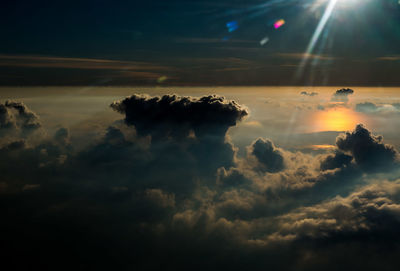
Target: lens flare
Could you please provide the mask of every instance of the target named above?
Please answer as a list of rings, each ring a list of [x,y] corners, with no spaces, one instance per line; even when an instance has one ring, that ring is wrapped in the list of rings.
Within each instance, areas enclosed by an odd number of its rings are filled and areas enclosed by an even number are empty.
[[[267,43],[269,42],[269,38],[268,37],[264,37],[260,42],[260,45],[263,46]]]
[[[235,31],[237,30],[239,26],[237,21],[230,21],[232,22],[228,22],[226,25],[227,29],[228,27],[228,32],[230,32],[230,33]]]
[[[168,78],[167,76],[162,76],[157,79],[157,83],[161,83],[165,82]]]
[[[274,23],[274,28],[277,29],[281,27],[285,24],[285,20],[281,19],[277,21]]]

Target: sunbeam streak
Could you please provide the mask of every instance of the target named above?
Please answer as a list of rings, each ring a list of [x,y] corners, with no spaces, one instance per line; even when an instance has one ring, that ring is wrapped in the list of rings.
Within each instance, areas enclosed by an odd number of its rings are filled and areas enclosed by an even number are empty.
[[[330,0],[330,1],[312,37],[309,43],[303,58],[301,62],[297,71],[296,77],[299,78],[303,73],[304,68],[305,66],[308,62],[309,58],[315,47],[332,13],[338,1],[339,0]]]

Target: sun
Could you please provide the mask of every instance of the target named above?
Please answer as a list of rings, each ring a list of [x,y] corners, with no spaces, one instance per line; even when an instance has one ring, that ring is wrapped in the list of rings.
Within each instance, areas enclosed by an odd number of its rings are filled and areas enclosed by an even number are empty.
[[[358,113],[348,108],[342,107],[338,107],[323,111],[318,112],[310,119],[310,125],[312,128],[313,132],[334,131],[346,131],[353,130],[356,125],[365,121],[363,117]]]

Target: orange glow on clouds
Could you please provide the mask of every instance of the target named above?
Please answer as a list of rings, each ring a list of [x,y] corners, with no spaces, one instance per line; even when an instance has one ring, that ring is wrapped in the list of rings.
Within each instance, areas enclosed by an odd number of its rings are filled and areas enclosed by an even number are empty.
[[[334,149],[337,147],[333,145],[323,144],[325,145],[311,145],[308,147],[314,150],[325,150]]]
[[[358,113],[350,109],[343,107],[334,107],[336,108],[329,109],[325,111],[320,111],[315,113],[311,118],[310,123],[310,127],[312,132],[333,131],[349,131],[354,129],[357,124],[361,123],[365,123],[365,118]]]

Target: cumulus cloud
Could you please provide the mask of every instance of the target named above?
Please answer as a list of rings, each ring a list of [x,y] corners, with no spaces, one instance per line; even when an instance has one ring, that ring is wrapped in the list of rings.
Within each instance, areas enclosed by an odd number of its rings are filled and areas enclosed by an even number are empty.
[[[307,154],[300,152],[292,152],[275,147],[271,141],[262,139],[258,139],[248,147],[248,156],[244,159],[240,159],[235,166],[228,169],[223,168],[219,171],[217,182],[228,189],[245,189],[254,193],[253,197],[261,194],[266,200],[262,206],[259,202],[246,215],[264,216],[268,214],[278,214],[289,210],[299,205],[307,205],[315,203],[332,196],[339,195],[344,193],[359,183],[362,173],[355,163],[351,162],[354,160],[352,156],[348,155],[337,149],[331,154],[315,155]],[[264,211],[259,211],[260,207]]]
[[[132,95],[132,96],[111,104],[111,108],[118,112],[125,114],[125,119],[126,123],[135,126],[139,134],[150,134],[154,136],[177,136],[181,137],[189,136],[190,132],[194,132],[195,136],[201,136],[209,134],[224,135],[229,127],[234,126],[248,114],[247,109],[241,106],[234,101],[227,100],[223,97],[212,95],[199,98],[187,97],[182,97],[175,95],[165,95],[161,97],[152,97],[145,95]]]
[[[159,269],[162,262],[164,269],[234,269],[321,270],[339,254],[331,244],[341,246],[370,244],[368,249],[381,247],[365,238],[391,232],[396,239],[385,238],[385,243],[395,245],[398,239],[400,182],[380,181],[373,185],[367,184],[369,173],[388,172],[397,162],[397,151],[362,126],[337,138],[337,147],[324,154],[309,154],[287,150],[276,146],[270,139],[256,138],[241,154],[230,140],[227,131],[249,114],[244,106],[214,95],[199,98],[170,95],[155,97],[135,95],[112,104],[111,108],[122,114],[124,119],[104,125],[103,134],[89,146],[78,150],[72,149],[69,128],[60,128],[49,138],[40,138],[40,142],[30,142],[16,134],[10,142],[0,147],[0,168],[2,175],[0,186],[1,217],[0,230],[5,233],[0,246],[7,261],[18,263],[18,269],[26,268],[32,264],[44,268],[57,266],[63,261],[62,269],[69,270],[77,266],[87,269]],[[23,118],[18,122],[18,109],[3,106],[0,123],[5,126],[24,128]],[[37,116],[26,108],[22,112],[30,112],[29,122],[39,121]],[[21,254],[30,261],[17,261]]]
[[[356,111],[360,112],[364,112],[373,113],[378,111],[378,106],[373,103],[367,102],[363,103],[360,103],[356,105]]]
[[[175,198],[174,194],[170,194],[166,193],[160,189],[147,189],[144,194],[145,194],[145,198],[152,202],[154,204],[162,208],[173,207],[175,206]]]
[[[0,103],[0,137],[10,136],[14,136],[25,137],[41,127],[41,124],[38,116],[27,107],[27,106],[20,102],[12,101],[7,101],[4,103]]]
[[[353,94],[354,92],[355,91],[349,88],[344,88],[336,91],[333,95],[331,100],[337,102],[348,102],[348,96]]]
[[[333,237],[339,232],[345,233],[370,232],[386,230],[393,231],[400,225],[400,181],[391,182],[384,181],[378,183],[366,186],[354,192],[346,197],[336,197],[326,202],[309,207],[301,208],[280,217],[281,226],[280,231],[288,234],[297,236],[297,238],[306,236],[316,238],[325,238]]]
[[[66,146],[71,144],[70,139],[69,130],[66,128],[59,128],[54,135],[54,139],[58,144]]]
[[[183,97],[175,95],[165,95],[161,97],[144,95],[133,95],[129,97],[111,104],[111,108],[125,115],[125,123],[135,128],[139,137],[150,136],[151,140],[149,152],[150,156],[161,165],[165,165],[165,172],[177,173],[176,164],[182,166],[177,183],[180,179],[183,187],[193,183],[193,172],[201,176],[214,176],[217,169],[224,166],[228,167],[233,165],[234,158],[236,150],[226,135],[229,128],[234,126],[250,113],[244,106],[216,95],[204,96],[199,98],[191,97]]]
[[[349,165],[353,159],[353,157],[349,155],[347,155],[339,151],[338,150],[335,154],[331,154],[324,158],[321,162],[320,166],[321,170],[330,170],[343,167]]]
[[[356,105],[355,110],[359,112],[366,113],[384,113],[399,112],[400,107],[396,107],[396,104],[377,104],[369,102],[363,102],[365,103],[360,103]]]
[[[377,171],[386,169],[392,167],[397,163],[398,153],[393,146],[389,145],[383,143],[383,137],[374,135],[362,125],[357,125],[353,132],[348,132],[339,136],[336,141],[338,148],[342,151],[347,152],[353,156],[357,164],[366,171]]]
[[[312,96],[316,96],[319,94],[316,92],[308,92],[304,91],[300,93],[301,95],[305,96],[314,97]]]
[[[267,139],[260,138],[253,142],[249,150],[251,154],[255,156],[261,168],[268,172],[278,172],[284,169],[285,165],[284,164],[284,158],[280,150],[274,146],[273,142]]]

